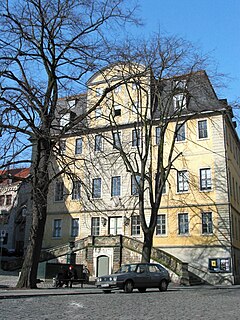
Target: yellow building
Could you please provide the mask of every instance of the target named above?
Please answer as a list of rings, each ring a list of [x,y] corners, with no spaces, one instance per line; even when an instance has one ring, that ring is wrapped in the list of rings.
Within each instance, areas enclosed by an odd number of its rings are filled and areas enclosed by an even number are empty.
[[[163,121],[167,124],[164,139],[164,167],[168,165],[168,157],[173,146],[171,157],[171,169],[164,187],[153,239],[153,246],[161,249],[188,264],[189,271],[209,283],[223,283],[234,284],[239,283],[240,247],[240,209],[239,142],[231,110],[226,101],[218,99],[205,72],[201,71],[185,76],[156,82],[151,73],[141,66],[131,65],[112,65],[89,78],[87,93],[60,101],[59,125],[63,127],[80,114],[93,109],[79,126],[64,136],[60,143],[60,152],[64,159],[64,164],[57,160],[58,167],[65,167],[65,174],[55,181],[49,194],[48,213],[43,248],[58,246],[92,236],[122,235],[143,241],[143,233],[140,225],[138,188],[130,167],[136,172],[140,172],[140,157],[146,150],[147,133],[150,132],[149,149],[147,156],[148,175],[153,181],[158,170],[157,154],[159,149]],[[111,272],[114,267],[113,249],[99,246],[88,256],[86,249],[84,254],[79,252],[78,261],[82,263],[90,263],[93,277],[99,275],[98,257],[107,257],[107,271]],[[146,189],[144,207],[147,224],[150,220],[151,208],[149,195]],[[131,259],[137,259],[134,254]],[[146,181],[145,186],[149,188]]]

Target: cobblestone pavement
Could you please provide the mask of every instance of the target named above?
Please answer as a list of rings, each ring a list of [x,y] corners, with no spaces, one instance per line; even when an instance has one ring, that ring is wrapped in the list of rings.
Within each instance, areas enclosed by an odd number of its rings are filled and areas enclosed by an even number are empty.
[[[145,293],[140,293],[136,290],[131,294],[126,294],[120,291],[117,291],[110,294],[105,294],[91,286],[82,288],[66,289],[51,289],[42,283],[42,288],[38,289],[37,294],[33,293],[32,290],[26,290],[26,293],[30,291],[30,296],[22,295],[18,294],[17,290],[10,290],[4,287],[3,283],[14,284],[14,276],[4,276],[0,274],[0,319],[5,320],[26,319],[31,320],[35,319],[54,320],[60,319],[81,320],[149,320],[153,319],[170,320],[206,320],[226,320],[240,320],[239,308],[240,294],[240,286],[222,287],[203,286],[189,287],[177,287],[170,285],[168,292],[160,292],[157,290],[149,290]],[[8,297],[4,297],[5,290],[8,293],[12,291],[13,295]],[[43,292],[43,295],[39,295],[38,292]],[[54,292],[60,293],[57,296]]]

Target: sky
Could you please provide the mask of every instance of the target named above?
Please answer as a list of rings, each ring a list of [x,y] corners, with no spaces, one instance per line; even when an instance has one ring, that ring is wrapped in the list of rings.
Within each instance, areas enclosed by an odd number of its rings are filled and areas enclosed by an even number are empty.
[[[136,31],[148,35],[154,32],[166,32],[170,35],[176,35],[190,41],[196,45],[205,53],[210,54],[217,67],[218,72],[226,74],[227,76],[225,81],[227,86],[216,90],[219,98],[228,98],[229,105],[236,101],[240,102],[240,0],[138,0],[140,6],[139,15],[145,24],[143,29]]]

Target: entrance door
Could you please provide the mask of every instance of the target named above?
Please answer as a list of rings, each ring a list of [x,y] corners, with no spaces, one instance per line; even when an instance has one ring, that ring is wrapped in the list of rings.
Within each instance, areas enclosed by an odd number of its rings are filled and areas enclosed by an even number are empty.
[[[109,257],[105,256],[99,256],[97,259],[97,274],[98,278],[99,276],[108,275],[109,273]]]
[[[109,220],[109,234],[112,235],[118,235],[123,234],[122,225],[123,225],[122,221],[122,217],[110,217]]]

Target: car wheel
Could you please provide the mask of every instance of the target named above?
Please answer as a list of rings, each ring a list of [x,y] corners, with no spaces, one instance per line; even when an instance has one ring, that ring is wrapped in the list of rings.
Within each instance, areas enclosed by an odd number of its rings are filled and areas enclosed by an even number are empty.
[[[127,293],[131,293],[133,290],[134,286],[132,281],[131,280],[127,280],[125,283],[124,288],[124,292]]]
[[[111,293],[111,290],[103,290],[104,293],[107,294]]]
[[[141,294],[142,293],[146,292],[146,288],[138,288],[138,290]]]
[[[167,291],[168,286],[168,282],[166,280],[162,280],[160,284],[159,289],[161,292],[166,291]]]

